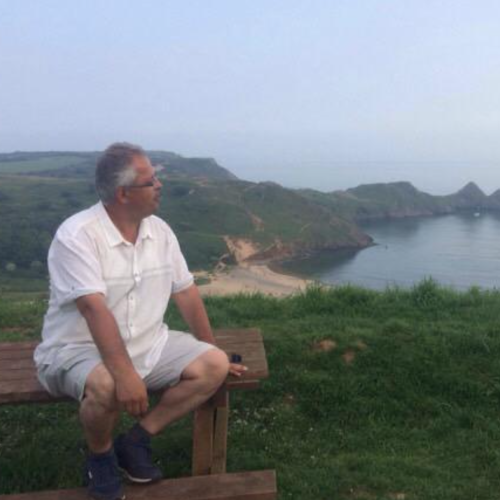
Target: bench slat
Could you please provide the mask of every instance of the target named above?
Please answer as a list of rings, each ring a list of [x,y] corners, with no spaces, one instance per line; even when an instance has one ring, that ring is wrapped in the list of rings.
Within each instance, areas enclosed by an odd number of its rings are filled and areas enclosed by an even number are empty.
[[[259,329],[255,328],[224,328],[222,329],[215,329],[214,333],[217,339],[222,341],[226,340],[231,340],[239,337],[244,341],[249,341],[253,340],[260,341],[262,337]],[[33,349],[40,342],[36,340],[26,340],[28,341],[0,342],[0,352],[11,350],[17,351],[21,349]]]
[[[1,372],[26,368],[30,368],[33,370],[35,369],[35,365],[33,359],[33,354],[31,357],[27,357],[20,359],[0,359],[0,372]]]
[[[32,379],[36,374],[36,369],[33,360],[14,360],[10,361],[0,360],[0,381],[4,380],[25,379]],[[258,355],[254,355],[248,356],[242,362],[249,367],[249,371],[244,374],[244,379],[259,379],[266,378],[267,370],[267,364]]]
[[[0,362],[6,361],[14,359],[28,359],[32,358],[33,353],[32,349],[9,350],[3,351],[0,348]]]
[[[126,486],[126,500],[276,500],[277,491],[275,471],[271,470],[238,473],[222,474],[165,480],[155,484],[144,486]],[[89,500],[86,490],[82,488],[73,489],[37,492],[7,495],[0,495],[0,500]]]
[[[264,367],[265,354],[263,349],[261,349],[259,345],[234,344],[235,348],[233,349],[228,348],[227,343],[225,346],[219,345],[224,350],[229,353],[233,352],[242,355],[244,364],[250,364],[252,369],[256,363],[259,366]],[[0,358],[0,373],[14,369],[27,368],[35,368],[33,357],[33,351],[21,354],[13,351],[13,355],[7,358]]]
[[[69,398],[62,397],[58,398],[54,397],[47,393],[38,381],[33,378],[29,378],[31,379],[0,381],[0,405],[7,404],[34,403],[39,403],[63,401],[73,401]],[[238,379],[235,377],[230,377],[227,382],[227,386],[229,390],[245,390],[256,389],[260,383],[259,379]]]
[[[0,380],[0,404],[19,403],[71,401],[69,398],[56,398],[47,393],[35,377],[37,376],[35,374],[33,378],[22,380]]]
[[[54,398],[48,395],[37,379],[35,365],[33,359],[33,351],[38,343],[37,341],[16,342],[0,343],[0,404],[58,401],[65,401],[69,398]],[[218,346],[229,354],[236,353],[242,356],[244,364],[250,369],[240,377],[229,376],[227,382],[228,389],[252,389],[258,386],[259,380],[267,378],[269,374],[265,350],[261,334],[258,329],[222,329],[214,331]]]
[[[0,345],[0,352],[12,350],[17,351],[23,349],[34,349],[34,348],[39,342],[40,341],[35,341],[31,340],[31,341],[9,342],[2,342]]]
[[[29,380],[33,378],[33,368],[26,368],[24,369],[12,369],[4,370],[0,369],[0,385],[3,381],[22,380]]]

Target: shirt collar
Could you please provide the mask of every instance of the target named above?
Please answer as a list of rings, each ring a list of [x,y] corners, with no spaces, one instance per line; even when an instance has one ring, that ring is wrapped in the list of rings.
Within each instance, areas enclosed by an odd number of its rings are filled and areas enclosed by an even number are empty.
[[[102,202],[101,201],[94,205],[99,218],[102,224],[108,244],[112,247],[117,246],[121,244],[130,245],[131,243],[124,239],[122,235],[111,219]],[[138,241],[147,238],[153,238],[151,223],[148,216],[148,218],[142,220],[139,230]]]
[[[147,218],[142,220],[140,225],[138,239],[142,240],[148,238],[149,238],[153,239],[153,235],[151,226],[151,222],[150,217]]]

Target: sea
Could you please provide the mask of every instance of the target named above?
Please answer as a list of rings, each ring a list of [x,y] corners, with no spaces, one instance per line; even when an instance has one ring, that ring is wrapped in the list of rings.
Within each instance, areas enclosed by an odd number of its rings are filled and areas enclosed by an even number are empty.
[[[284,271],[314,279],[327,284],[353,284],[373,289],[382,290],[390,286],[409,288],[426,278],[432,278],[440,284],[459,290],[466,290],[474,286],[486,289],[500,288],[500,213],[481,213],[477,212],[439,216],[382,220],[361,225],[362,229],[374,239],[375,245],[358,251],[348,251],[324,252],[305,259],[281,264]]]

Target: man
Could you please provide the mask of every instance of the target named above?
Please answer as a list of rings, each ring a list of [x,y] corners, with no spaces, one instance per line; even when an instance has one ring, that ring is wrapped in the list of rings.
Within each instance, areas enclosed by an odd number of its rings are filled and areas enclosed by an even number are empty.
[[[80,417],[89,450],[86,467],[89,494],[97,500],[113,500],[124,497],[118,467],[124,470],[131,481],[145,483],[161,479],[161,472],[151,461],[150,438],[212,396],[229,373],[239,376],[246,368],[237,364],[230,364],[224,352],[216,348],[206,311],[173,232],[167,224],[152,214],[158,209],[162,185],[143,149],[125,142],[110,145],[99,160],[96,169],[96,188],[101,202],[69,218],[60,226],[51,245],[48,258],[51,286],[49,308],[44,321],[41,343],[36,350],[35,358],[41,383],[54,395],[68,395],[80,401]],[[170,330],[162,321],[171,295],[195,338],[189,334]],[[112,434],[122,409],[138,420],[129,431],[113,440]],[[164,391],[157,405],[149,410],[147,389]]]

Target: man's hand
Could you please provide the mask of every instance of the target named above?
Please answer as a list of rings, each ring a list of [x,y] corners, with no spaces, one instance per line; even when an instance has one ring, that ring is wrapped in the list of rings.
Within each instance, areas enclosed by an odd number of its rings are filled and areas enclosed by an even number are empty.
[[[76,300],[76,304],[80,312],[85,319],[97,347],[102,357],[104,364],[115,381],[117,401],[126,412],[135,417],[139,417],[145,414],[148,408],[148,398],[146,386],[135,369],[121,337],[115,318],[107,306],[103,295],[97,293],[81,297]]]
[[[246,371],[249,369],[245,366],[240,364],[232,363],[231,363],[229,367],[229,374],[239,377]]]
[[[118,402],[123,409],[133,417],[141,417],[146,414],[148,407],[148,396],[146,386],[136,371],[132,371],[130,374],[115,381],[116,387],[116,396]]]

